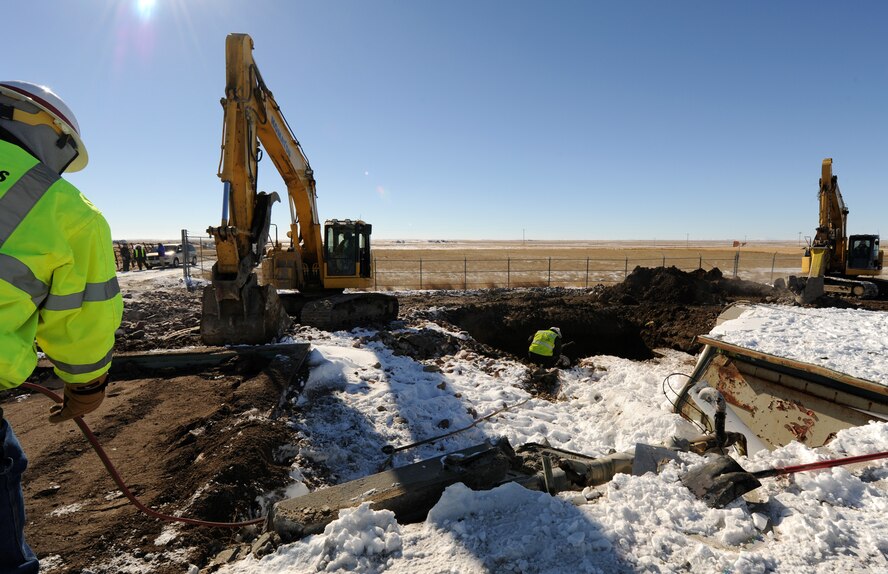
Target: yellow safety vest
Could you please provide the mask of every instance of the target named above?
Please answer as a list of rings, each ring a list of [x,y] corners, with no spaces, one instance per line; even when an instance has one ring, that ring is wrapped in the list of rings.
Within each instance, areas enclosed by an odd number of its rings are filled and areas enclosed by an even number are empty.
[[[529,351],[534,354],[549,357],[554,355],[555,342],[558,336],[554,331],[548,330],[542,330],[536,332],[529,348]]]
[[[84,383],[103,375],[110,367],[115,332],[120,325],[123,305],[117,280],[114,254],[109,226],[99,211],[72,185],[18,146],[0,140],[0,389],[17,387],[32,373],[37,361],[35,341],[53,364],[57,375],[68,383]]]

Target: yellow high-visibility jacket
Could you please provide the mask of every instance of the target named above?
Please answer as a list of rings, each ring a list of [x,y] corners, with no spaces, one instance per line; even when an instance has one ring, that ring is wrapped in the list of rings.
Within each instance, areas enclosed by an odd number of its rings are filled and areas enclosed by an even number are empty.
[[[115,333],[121,322],[123,304],[116,276],[116,268],[109,226],[99,211],[72,185],[18,146],[0,140],[0,389],[17,387],[32,373],[37,361],[35,341],[53,364],[57,375],[67,383],[86,383],[102,375],[110,368]]]
[[[553,357],[556,347],[556,342],[559,336],[558,334],[550,330],[541,330],[536,332],[530,345],[529,352],[546,357]]]

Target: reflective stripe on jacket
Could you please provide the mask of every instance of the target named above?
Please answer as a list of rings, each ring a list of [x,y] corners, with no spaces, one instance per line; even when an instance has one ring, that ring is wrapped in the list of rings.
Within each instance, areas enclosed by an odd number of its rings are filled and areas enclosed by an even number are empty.
[[[35,340],[54,365],[56,374],[67,383],[84,383],[104,374],[110,367],[115,332],[120,324],[123,306],[116,275],[116,268],[109,226],[98,210],[72,185],[18,146],[0,140],[0,389],[18,386],[32,373],[37,361]]]
[[[555,343],[558,336],[554,331],[548,330],[542,330],[536,332],[529,348],[529,352],[539,355],[549,357],[553,356],[555,347]]]

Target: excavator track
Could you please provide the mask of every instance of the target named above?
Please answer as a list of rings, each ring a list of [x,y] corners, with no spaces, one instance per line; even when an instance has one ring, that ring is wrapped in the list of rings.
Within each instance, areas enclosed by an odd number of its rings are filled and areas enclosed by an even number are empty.
[[[366,326],[387,323],[398,318],[398,301],[396,297],[380,293],[349,293],[324,297],[307,301],[302,307],[299,319],[300,324],[307,325],[329,331],[348,329],[358,326]]]
[[[851,279],[826,276],[824,288],[826,292],[863,299],[875,299],[879,297],[879,287],[876,282],[869,280]]]

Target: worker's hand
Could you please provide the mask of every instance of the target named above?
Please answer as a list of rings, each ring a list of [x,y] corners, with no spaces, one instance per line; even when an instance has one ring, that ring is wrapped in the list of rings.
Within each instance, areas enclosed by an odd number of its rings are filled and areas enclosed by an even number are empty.
[[[49,420],[52,423],[58,423],[82,416],[97,409],[105,397],[105,389],[107,385],[107,374],[86,384],[77,384],[65,383],[63,405],[56,405],[51,408]]]

